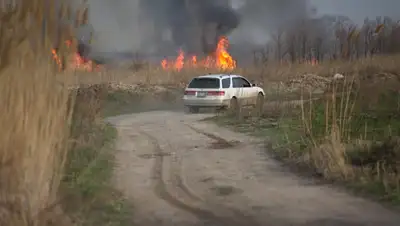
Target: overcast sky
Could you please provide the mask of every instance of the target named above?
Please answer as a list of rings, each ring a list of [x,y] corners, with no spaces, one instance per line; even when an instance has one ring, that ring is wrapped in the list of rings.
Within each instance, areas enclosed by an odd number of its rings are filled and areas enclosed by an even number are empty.
[[[310,0],[310,3],[317,7],[317,11],[321,14],[340,14],[348,16],[356,23],[362,23],[365,17],[369,17],[370,19],[374,19],[378,16],[389,16],[395,19],[400,19],[400,0]]]

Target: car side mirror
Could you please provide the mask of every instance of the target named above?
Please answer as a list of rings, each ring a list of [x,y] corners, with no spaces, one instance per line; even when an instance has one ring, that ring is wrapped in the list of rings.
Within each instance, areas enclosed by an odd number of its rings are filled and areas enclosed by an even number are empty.
[[[257,85],[254,83],[253,82],[252,87],[255,87]]]

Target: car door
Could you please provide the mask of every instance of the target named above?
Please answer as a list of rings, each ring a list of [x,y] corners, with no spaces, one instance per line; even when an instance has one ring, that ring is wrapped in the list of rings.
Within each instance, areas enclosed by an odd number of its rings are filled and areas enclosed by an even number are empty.
[[[245,98],[244,88],[242,82],[244,81],[239,77],[233,77],[232,80],[232,87],[234,95],[237,98],[242,102]]]
[[[235,77],[233,78],[232,79],[233,83],[233,87],[235,90],[235,96],[239,99],[241,100],[241,104],[243,105],[247,105],[250,104],[251,90],[251,83],[242,77]]]
[[[250,82],[246,79],[242,77],[234,77],[235,81],[234,85],[235,85],[238,87],[240,95],[239,96],[243,105],[248,105],[253,104],[253,97],[255,96],[254,91]]]
[[[242,84],[247,104],[251,104],[249,105],[255,104],[258,94],[257,88],[256,90],[255,87],[252,86],[252,83],[248,82],[250,81],[243,77],[241,77],[242,81]]]

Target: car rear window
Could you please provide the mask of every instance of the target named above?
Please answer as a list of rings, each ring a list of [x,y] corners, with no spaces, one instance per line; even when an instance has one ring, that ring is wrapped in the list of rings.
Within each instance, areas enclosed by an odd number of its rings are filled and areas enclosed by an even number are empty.
[[[209,89],[216,88],[220,88],[220,79],[214,78],[196,78],[192,80],[188,86],[188,88],[204,88],[202,89],[211,88]]]

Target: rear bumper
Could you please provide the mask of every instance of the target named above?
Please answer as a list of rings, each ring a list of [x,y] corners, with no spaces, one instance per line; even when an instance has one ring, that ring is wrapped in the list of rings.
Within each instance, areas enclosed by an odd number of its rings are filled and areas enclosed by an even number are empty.
[[[221,107],[228,106],[229,104],[229,100],[221,99],[191,99],[185,98],[184,97],[183,102],[185,106],[202,107]]]

